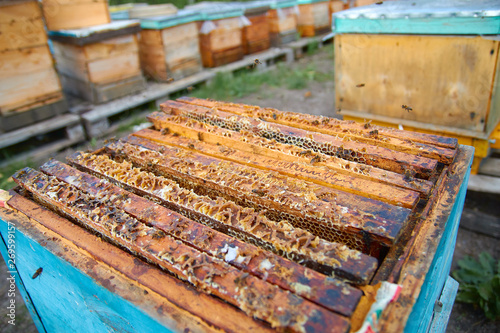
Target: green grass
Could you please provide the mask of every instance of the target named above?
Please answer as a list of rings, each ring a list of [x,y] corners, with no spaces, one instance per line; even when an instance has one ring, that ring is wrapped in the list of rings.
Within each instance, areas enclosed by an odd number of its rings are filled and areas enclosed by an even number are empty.
[[[0,168],[0,189],[7,190],[11,189],[11,188],[15,187],[16,183],[12,180],[11,176],[17,171],[25,167],[36,167],[35,163],[30,160],[25,160],[27,161],[22,161],[10,164],[2,168]]]
[[[305,64],[300,66],[292,67],[289,64],[279,63],[274,70],[263,72],[258,72],[251,68],[235,74],[225,73],[218,73],[214,79],[206,85],[194,91],[191,95],[200,98],[209,98],[217,100],[230,100],[247,96],[253,93],[265,93],[265,87],[284,87],[292,90],[305,89],[311,81],[322,82],[332,80],[333,76],[333,70],[326,72],[318,70],[314,64]],[[327,47],[329,49],[334,47]]]

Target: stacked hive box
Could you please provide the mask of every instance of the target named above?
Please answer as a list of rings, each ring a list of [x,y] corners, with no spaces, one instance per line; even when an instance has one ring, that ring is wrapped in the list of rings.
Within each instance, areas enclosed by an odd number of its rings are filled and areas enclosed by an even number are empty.
[[[142,19],[141,24],[142,30],[140,36],[139,42],[141,65],[146,74],[156,80],[160,80],[164,81],[170,78],[179,79],[196,73],[202,70],[201,58],[199,48],[198,26],[197,22],[201,16],[197,13],[188,11],[179,11],[176,15],[155,17]]]
[[[0,132],[13,130],[64,112],[66,107],[61,88],[49,49],[41,11],[36,1],[1,1],[0,6]]]
[[[220,6],[200,3],[200,6],[196,5],[187,7],[200,13],[202,21],[198,22],[200,45],[200,49],[202,61],[204,67],[215,67],[230,63],[242,59],[244,54],[243,52],[242,31],[244,24],[244,20],[242,19],[243,11],[239,6],[220,5]]]
[[[329,15],[330,9],[330,2],[327,0],[298,0],[300,15],[299,13],[298,26],[298,31],[302,37],[310,37],[325,33],[330,31],[330,19]]]
[[[246,3],[242,3],[244,10],[244,16],[248,19],[250,24],[243,27],[243,47],[245,55],[258,52],[268,49],[270,46],[270,36],[268,14],[270,7],[269,5],[258,2],[250,2]]]
[[[49,35],[53,42],[56,64],[62,80],[65,92],[94,103],[101,103],[133,93],[137,92],[145,88],[145,83],[140,66],[137,34],[140,30],[140,25],[138,21],[120,21],[88,28],[56,31],[50,31]]]
[[[488,155],[489,140],[500,120],[499,42],[497,37],[500,30],[500,6],[494,2],[474,3],[448,6],[446,2],[430,6],[433,1],[422,1],[415,3],[391,1],[382,4],[351,9],[347,12],[335,14],[334,28],[336,33],[335,42],[336,104],[344,116],[359,120],[372,119],[382,124],[433,133],[441,133],[458,138],[459,142],[476,147],[473,172],[477,171],[481,159]],[[387,12],[391,12],[390,18],[386,17]]]
[[[41,0],[42,4],[43,12],[46,24],[48,30],[58,30],[80,28],[103,24],[109,23],[110,19],[108,9],[108,0]]]
[[[147,117],[154,125],[90,153],[78,152],[68,159],[69,165],[51,160],[37,171],[26,167],[13,177],[20,187],[10,193],[0,192],[0,232],[5,239],[15,232],[19,274],[44,327],[53,332],[61,322],[70,330],[91,325],[96,330],[144,331],[147,327],[151,332],[192,331],[210,332],[237,331],[345,332],[359,329],[371,304],[387,289],[401,292],[386,309],[369,318],[374,324],[378,317],[381,332],[402,332],[416,323],[427,324],[433,316],[432,310],[448,275],[459,218],[464,200],[472,149],[458,145],[455,139],[395,130],[324,117],[285,112],[276,109],[190,98],[162,103],[161,110]],[[48,289],[32,278],[42,272],[45,284],[62,286]],[[74,319],[74,310],[84,314]]]
[[[343,0],[330,0],[329,5],[329,17],[330,23],[331,25],[332,15],[333,13],[341,11],[348,8],[348,6],[347,1]]]
[[[297,0],[270,0],[263,2],[270,5],[271,9],[268,14],[270,31],[271,45],[277,47],[281,46],[284,44],[297,40],[298,36],[297,26],[298,22],[298,16],[299,12],[297,6]]]

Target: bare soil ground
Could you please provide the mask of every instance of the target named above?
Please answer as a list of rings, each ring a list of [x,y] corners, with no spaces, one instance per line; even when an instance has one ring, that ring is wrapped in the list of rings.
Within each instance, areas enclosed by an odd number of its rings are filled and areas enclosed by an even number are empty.
[[[305,89],[291,90],[284,88],[270,87],[263,85],[259,92],[234,100],[239,102],[292,111],[339,117],[334,108],[334,86],[333,79],[326,82],[310,81]],[[450,319],[447,331],[453,333],[464,332],[487,333],[500,332],[500,323],[488,320],[482,313],[480,309],[476,309],[468,304],[462,304],[457,302],[454,306]],[[457,267],[457,261],[467,255],[476,256],[483,251],[488,251],[496,260],[500,260],[500,248],[498,239],[472,231],[460,228],[458,234],[456,248],[454,254],[452,271]],[[16,298],[17,302],[17,314],[15,327],[7,324],[6,308],[8,304],[7,291],[8,287],[6,283],[7,269],[4,263],[0,259],[0,319],[0,332],[37,332],[19,293]],[[495,216],[500,221],[499,196],[487,196],[486,201],[482,195],[479,201],[475,193],[469,193],[466,200],[466,207],[473,211],[486,213]],[[331,70],[333,63],[330,52],[322,50],[311,56],[307,56],[291,65],[291,69],[298,69],[314,62],[317,70],[327,72]],[[75,148],[66,150],[54,156],[58,160],[64,161],[65,157],[77,150],[85,150],[102,146],[104,138]],[[124,136],[128,133],[121,133],[120,136]]]

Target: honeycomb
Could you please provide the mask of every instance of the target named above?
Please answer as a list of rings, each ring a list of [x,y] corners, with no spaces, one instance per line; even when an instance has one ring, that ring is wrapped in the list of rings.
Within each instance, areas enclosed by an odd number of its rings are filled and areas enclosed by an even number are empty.
[[[160,203],[167,202],[169,208],[175,210],[192,219],[215,229],[221,230],[230,235],[297,262],[326,274],[335,274],[339,276],[354,279],[341,269],[341,263],[350,260],[354,261],[363,257],[359,252],[349,249],[346,245],[329,242],[302,229],[294,227],[284,219],[278,222],[268,219],[263,212],[257,212],[251,208],[245,208],[219,196],[214,200],[207,196],[198,195],[191,190],[180,187],[178,183],[170,179],[147,172],[135,167],[128,161],[115,162],[109,156],[81,153],[71,162],[76,166],[81,165],[98,174],[102,174],[117,182],[140,189]],[[227,228],[221,228],[220,222]]]

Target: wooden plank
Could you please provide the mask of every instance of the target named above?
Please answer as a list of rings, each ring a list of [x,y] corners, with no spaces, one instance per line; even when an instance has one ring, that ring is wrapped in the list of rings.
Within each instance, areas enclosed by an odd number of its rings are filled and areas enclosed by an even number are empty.
[[[436,333],[445,332],[453,307],[459,286],[459,283],[450,276],[447,279],[439,300],[441,305],[434,310],[434,316],[428,332],[431,333]]]
[[[145,89],[146,85],[144,77],[140,75],[117,81],[106,84],[94,84],[79,80],[65,75],[60,75],[65,92],[69,93],[96,104],[110,101],[127,95],[136,93]]]
[[[461,218],[460,227],[478,233],[486,235],[490,237],[494,237],[500,240],[500,218],[480,211],[476,211],[468,208],[464,208]]]
[[[422,249],[426,249],[427,253],[436,253],[440,241],[444,232],[446,225],[454,226],[455,219],[459,216],[465,193],[470,164],[472,160],[473,152],[471,148],[466,146],[460,146],[458,155],[450,171],[446,173],[444,184],[426,218],[426,222],[415,236],[415,242],[410,249],[413,253],[406,257],[400,275],[393,281],[403,286],[396,302],[391,302],[382,314],[381,321],[381,331],[403,331],[405,326],[409,324],[408,318],[419,295],[426,275],[431,267],[439,271],[444,269],[444,261],[442,267],[436,266],[431,266],[435,256],[421,256]],[[442,247],[438,256],[448,253],[451,257],[451,252],[446,247]],[[451,240],[457,235],[449,232],[447,238]],[[422,318],[418,318],[413,324],[419,324]],[[454,201],[454,205],[449,204]]]
[[[129,11],[129,18],[143,18],[155,16],[173,15],[177,13],[177,7],[172,4],[169,3],[165,4],[154,5],[142,6],[136,6],[132,7]]]
[[[182,147],[188,149],[193,149],[204,154],[254,167],[260,168],[264,170],[271,170],[287,176],[305,180],[324,186],[333,188],[396,205],[401,205],[408,208],[413,208],[418,200],[419,196],[417,192],[409,190],[405,190],[392,186],[386,185],[349,175],[339,174],[335,174],[324,169],[316,167],[308,163],[294,162],[284,162],[278,158],[265,158],[255,154],[237,150],[220,149],[220,146],[193,139],[188,139],[168,134],[162,134],[158,131],[147,129],[135,132],[133,135],[164,144]]]
[[[42,6],[43,12],[48,30],[58,30],[82,28],[97,25],[110,23],[110,18],[107,5],[107,1],[86,1],[62,2],[55,0],[42,0]]]
[[[167,177],[173,178],[189,188],[197,184],[197,194],[222,196],[239,204],[257,209],[264,205],[267,210],[266,216],[273,220],[287,219],[293,226],[302,228],[326,240],[335,242],[341,240],[352,248],[363,250],[367,253],[372,250],[376,251],[381,244],[391,245],[408,217],[409,209],[393,206],[317,185],[312,183],[293,180],[273,172],[264,172],[258,169],[180,149],[143,141],[138,146],[125,142],[113,143],[106,147],[115,154],[122,156],[126,155],[128,160],[141,167]],[[201,166],[196,170],[190,171],[190,183],[182,182],[186,172],[185,165],[192,163]],[[146,157],[158,160],[158,164],[150,167],[146,161]],[[214,165],[217,165],[218,174],[208,171]],[[298,191],[310,193],[308,196],[298,195]],[[132,143],[137,140],[132,137],[126,140]],[[244,192],[245,200],[240,199]],[[184,157],[179,160],[178,154]],[[288,212],[284,216],[281,212]],[[210,172],[210,177],[205,176]],[[161,147],[163,153],[159,153]]]
[[[101,179],[76,170],[59,162],[53,161],[43,165],[40,170],[93,196],[98,196],[102,190],[111,197],[116,196],[117,198],[127,196],[130,200],[125,201],[121,200],[114,201],[114,205],[150,225],[158,228],[170,235],[178,238],[191,246],[199,249],[205,253],[225,261],[243,271],[270,282],[331,310],[349,317],[361,297],[361,291],[339,281],[337,286],[333,283],[325,284],[327,277],[267,251],[261,250],[252,244],[243,242],[221,232],[214,230],[210,227],[193,221],[189,221],[180,214],[156,204],[143,197],[133,194],[114,185],[105,186],[106,188],[95,186],[100,183]],[[236,249],[239,254],[232,259],[228,257],[228,248]],[[377,264],[375,258],[370,258],[373,272]],[[298,288],[298,284],[309,286],[310,289]],[[286,270],[293,270],[292,274],[282,274]],[[237,256],[244,256],[245,260],[239,261]],[[266,267],[268,262],[272,263],[272,267]],[[168,223],[176,219],[179,223]]]
[[[28,2],[14,2],[7,5],[3,6],[0,15],[0,51],[21,49],[21,48],[45,45],[47,43],[47,39],[42,18],[41,11],[36,1]]]
[[[251,209],[247,209],[223,198],[213,200],[208,197],[198,195],[193,192],[189,193],[177,183],[162,176],[154,176],[134,167],[129,162],[117,162],[105,155],[94,156],[87,154],[77,154],[69,158],[69,162],[75,167],[108,180],[132,192],[146,197],[205,225],[239,239],[250,243],[294,261],[327,275],[335,275],[363,285],[368,282],[377,265],[376,261],[356,251],[346,249],[343,245],[327,242],[301,229],[295,228],[284,220],[279,223],[269,220],[262,214]],[[162,188],[149,186],[145,181],[138,185],[136,179],[141,177],[150,178],[154,182],[163,184]],[[111,169],[121,170],[135,176],[128,178],[120,177],[117,172],[109,173]],[[221,218],[219,208],[224,208],[232,216],[225,218]],[[297,244],[297,239],[302,239],[301,244]],[[167,191],[172,193],[166,196]]]
[[[447,164],[451,163],[455,155],[455,151],[448,149],[431,145],[414,142],[410,139],[386,136],[385,132],[377,128],[373,129],[370,123],[361,124],[320,116],[303,114],[292,112],[285,112],[270,108],[261,108],[257,106],[225,102],[218,102],[190,97],[181,97],[178,101],[190,104],[213,108],[232,113],[260,118],[266,121],[318,132],[343,138],[354,138],[358,141],[377,145],[404,152],[435,159]],[[378,133],[376,136],[369,134],[376,129]]]
[[[8,50],[0,53],[0,79],[6,78],[22,74],[27,74],[48,68],[53,66],[53,60],[49,49],[47,45],[38,46],[13,50]]]
[[[166,273],[144,262],[105,241],[82,228],[77,227],[70,221],[13,192],[8,204],[23,213],[0,210],[2,219],[12,222],[21,233],[33,239],[33,248],[42,249],[38,244],[45,242],[45,247],[69,263],[63,271],[75,273],[70,276],[78,276],[82,274],[91,278],[77,278],[75,290],[80,290],[81,285],[92,286],[98,281],[109,281],[94,292],[100,299],[108,300],[110,295],[119,295],[135,305],[167,327],[179,330],[198,328],[203,331],[211,331],[215,328],[238,331],[244,329],[271,332],[271,329],[260,322],[253,320],[228,304],[197,290]],[[41,317],[54,326],[61,320],[60,316],[61,311]],[[37,303],[40,309],[51,309],[49,302],[54,301],[50,298],[38,297]],[[51,270],[45,269],[45,274],[49,273],[52,278],[57,276],[64,277],[53,285],[72,283],[68,275],[50,274]],[[59,294],[60,289],[56,288],[50,291],[59,295],[60,300],[74,293],[63,292]],[[85,309],[88,313],[84,318],[91,321],[96,312]],[[81,305],[81,299],[74,299],[70,297],[68,303],[77,302]],[[25,277],[31,282],[33,267]],[[126,320],[117,315],[121,321],[133,321],[133,314]],[[108,297],[103,297],[103,288],[110,291]],[[82,327],[80,322],[76,322],[75,331]],[[69,321],[65,329],[71,327],[75,321]],[[33,250],[32,257],[43,252]],[[48,257],[36,262],[49,262]],[[118,304],[109,302],[113,310]],[[227,318],[219,313],[229,313]],[[35,286],[37,291],[42,286]],[[93,299],[92,294],[87,299]],[[26,249],[31,248],[28,243]],[[102,320],[98,316],[97,321]],[[67,303],[58,302],[63,305]]]
[[[482,162],[479,168],[479,173],[486,175],[500,177],[500,158],[489,157],[482,161]]]
[[[223,123],[225,128],[239,127],[258,136],[274,139],[279,142],[293,144],[302,148],[324,153],[332,156],[336,156],[350,161],[359,162],[399,173],[404,173],[410,168],[417,173],[419,178],[427,178],[437,165],[437,161],[426,158],[391,150],[381,147],[354,141],[345,141],[332,136],[279,124],[266,122],[258,119],[240,116],[214,109],[189,105],[172,101],[168,101],[161,105],[162,110],[167,113],[186,116],[209,123],[215,121]]]
[[[19,112],[9,113],[6,115],[0,115],[0,133],[15,130],[44,120],[61,114],[67,111],[67,103],[63,97],[62,93],[58,93],[52,98],[42,103],[33,104],[30,109]]]
[[[293,31],[297,31],[298,18],[294,8],[291,7],[287,8],[281,8],[281,13],[279,16],[276,9],[273,9],[268,12],[270,23],[270,33],[277,33],[277,34],[285,32]]]
[[[389,184],[417,191],[427,197],[434,183],[416,178],[411,181],[404,175],[376,168],[360,163],[349,161],[319,153],[315,153],[311,151],[291,145],[282,144],[263,138],[257,138],[251,135],[245,135],[245,133],[226,130],[202,123],[190,121],[191,126],[183,126],[185,124],[169,122],[169,117],[161,115],[164,121],[160,121],[162,129],[168,129],[172,133],[183,133],[184,136],[193,140],[214,145],[222,142],[230,149],[263,156],[273,159],[278,159],[291,166],[296,163],[300,163],[304,165],[311,165],[311,160],[319,155],[322,162],[315,163],[324,174],[326,179],[331,177],[330,172],[336,174],[345,175],[349,178],[356,177],[370,182],[373,181],[384,184]],[[146,131],[136,133],[139,137]],[[167,144],[165,139],[160,141]],[[182,140],[182,137],[175,140]],[[225,153],[222,155],[229,155]]]
[[[64,115],[52,119],[40,122],[34,125],[30,126],[11,132],[0,135],[0,148],[4,148],[24,141],[28,139],[37,135],[49,133],[52,131],[71,126],[80,123],[80,119],[77,115],[69,114]]]
[[[89,76],[89,81],[95,84],[106,84],[142,75],[139,62],[138,51],[132,51],[115,56],[111,56],[107,58],[93,61],[87,63]]]
[[[139,254],[182,279],[200,287],[240,308],[249,315],[266,321],[274,327],[309,332],[319,329],[331,331],[347,331],[349,325],[347,320],[277,287],[250,275],[241,279],[241,272],[229,265],[224,261],[213,258],[167,235],[160,239],[156,235],[158,230],[143,223],[122,211],[112,206],[92,204],[92,201],[101,197],[93,197],[78,190],[72,186],[65,187],[59,182],[33,170],[25,169],[15,175],[14,179],[37,198],[53,208],[84,223],[107,238]],[[122,221],[113,218],[106,212],[112,208],[115,215],[121,217]],[[272,299],[260,295],[274,295]],[[238,292],[241,286],[243,293]]]
[[[41,97],[61,92],[61,86],[56,72],[53,66],[45,69],[27,74],[20,74],[12,77],[0,79],[0,94],[3,98],[0,102],[0,110],[1,114],[5,114],[10,111],[31,104],[35,102],[39,102]]]
[[[491,176],[483,175],[471,175],[468,186],[468,190],[480,192],[492,193],[496,193],[496,194],[500,193],[500,178]]]
[[[460,37],[397,35],[338,35],[335,39],[336,105],[342,109],[364,112],[377,115],[478,132],[483,132],[487,115],[492,83],[494,78],[499,41],[485,39],[481,37]],[[413,109],[409,113],[401,105],[408,105]],[[395,56],[400,65],[395,70]],[[380,100],[391,101],[391,103],[381,103]],[[454,50],[451,54],[445,50]],[[394,57],[386,57],[391,53]],[[364,87],[356,87],[362,83]],[[368,59],[365,54],[371,55]]]

